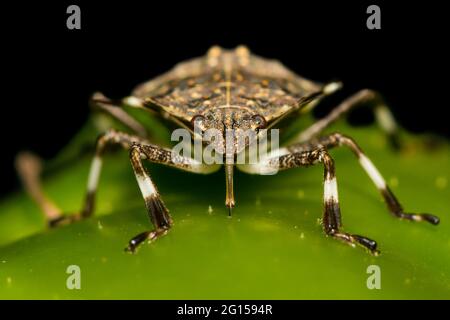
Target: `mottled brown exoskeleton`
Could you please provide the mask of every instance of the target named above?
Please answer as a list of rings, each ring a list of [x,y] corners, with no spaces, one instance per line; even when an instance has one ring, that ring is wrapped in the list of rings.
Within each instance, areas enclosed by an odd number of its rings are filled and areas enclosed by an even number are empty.
[[[159,115],[190,131],[195,139],[194,125],[201,129],[201,133],[212,128],[220,130],[224,135],[227,130],[238,131],[242,129],[252,130],[257,134],[262,129],[275,128],[279,121],[289,116],[293,117],[310,110],[324,97],[339,89],[341,83],[320,84],[296,75],[277,61],[265,59],[250,53],[246,47],[240,46],[233,50],[226,50],[219,47],[212,47],[205,56],[178,64],[170,71],[137,87],[130,96],[120,101],[113,101],[98,93],[93,96],[92,103],[98,108],[109,113],[129,127],[135,134],[130,134],[111,130],[101,135],[97,140],[96,153],[91,166],[88,182],[88,189],[85,204],[81,213],[69,216],[53,217],[49,222],[51,227],[89,217],[93,214],[94,200],[102,164],[102,156],[107,145],[115,144],[129,150],[133,169],[153,226],[152,230],[141,233],[130,240],[127,250],[133,252],[145,240],[154,240],[168,232],[172,225],[172,219],[148,172],[143,165],[143,160],[175,167],[187,171],[204,174],[212,173],[220,168],[220,164],[210,165],[186,156],[173,157],[171,150],[151,143],[144,127],[123,110],[123,105],[155,111]],[[362,90],[341,103],[330,114],[299,133],[293,144],[278,149],[268,157],[252,164],[225,163],[226,187],[226,206],[231,210],[235,205],[233,190],[233,167],[252,174],[258,174],[270,169],[282,170],[319,164],[324,166],[324,210],[322,223],[326,234],[352,245],[361,245],[374,254],[378,253],[376,242],[366,237],[345,232],[341,229],[341,218],[334,162],[328,150],[335,147],[346,146],[352,151],[385,200],[390,212],[398,218],[417,221],[427,221],[435,225],[439,223],[439,218],[430,214],[406,214],[380,173],[354,140],[340,133],[318,136],[323,130],[355,106],[362,105],[371,106],[382,129],[394,140],[396,132],[396,123],[379,95],[371,90]],[[224,139],[212,142],[218,151],[225,150]],[[247,144],[233,149],[234,156],[246,148]]]

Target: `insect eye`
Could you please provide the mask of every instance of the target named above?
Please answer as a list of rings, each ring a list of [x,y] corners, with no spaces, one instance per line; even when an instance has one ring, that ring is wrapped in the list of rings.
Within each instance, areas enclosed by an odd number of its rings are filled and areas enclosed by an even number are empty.
[[[255,127],[258,129],[264,128],[266,126],[266,122],[263,116],[257,114],[252,116],[252,121]]]
[[[205,117],[201,115],[195,115],[191,120],[192,128],[193,126],[194,130],[197,128],[201,130],[201,131],[205,131],[206,130],[205,125]]]

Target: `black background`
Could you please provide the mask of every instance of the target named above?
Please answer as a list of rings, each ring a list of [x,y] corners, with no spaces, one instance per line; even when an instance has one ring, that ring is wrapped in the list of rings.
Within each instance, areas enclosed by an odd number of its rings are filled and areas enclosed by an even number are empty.
[[[411,318],[418,315],[424,318],[433,310],[438,314],[444,314],[448,307],[448,301],[417,301],[405,300],[401,301],[377,300],[366,300],[340,301],[327,300],[323,301],[317,300],[230,300],[190,300],[186,301],[182,300],[116,300],[112,301],[98,300],[72,300],[32,301],[34,300],[20,301],[0,301],[1,308],[22,318],[37,313],[41,314],[45,313],[48,319],[60,319],[61,314],[69,310],[68,319],[77,319],[85,317],[88,308],[89,314],[97,318],[108,316],[114,316],[122,318],[129,318],[131,313],[148,315],[148,317],[158,317],[166,319],[198,319],[198,316],[177,316],[178,307],[186,305],[191,306],[205,306],[220,309],[221,305],[269,304],[273,306],[273,315],[228,315],[212,314],[206,319],[237,319],[241,318],[254,319],[284,319],[299,318],[311,314],[319,314],[327,318],[338,318],[342,314],[364,314],[369,310],[373,319],[382,319],[386,314],[387,310],[392,317],[399,318]]]
[[[388,3],[377,1],[328,1],[240,1],[218,2],[124,1],[120,3],[84,1],[22,2],[9,7],[2,6],[2,29],[3,77],[7,84],[3,96],[1,131],[3,144],[1,161],[2,171],[1,194],[17,187],[13,164],[14,155],[20,150],[31,150],[46,158],[51,158],[77,131],[88,117],[88,97],[95,91],[101,91],[110,97],[117,98],[127,95],[134,86],[167,70],[181,60],[204,54],[211,45],[218,44],[224,47],[246,44],[254,52],[260,55],[278,59],[297,73],[317,81],[342,80],[346,86],[343,92],[327,102],[318,115],[324,115],[330,108],[349,94],[366,87],[376,89],[383,94],[401,125],[413,132],[432,132],[449,137],[447,114],[449,82],[447,14],[440,1],[417,3],[398,1]],[[382,30],[367,30],[366,25],[366,7],[371,4],[378,4],[381,8]],[[72,3],[81,6],[81,30],[67,30],[66,25],[66,7]],[[356,113],[356,122],[369,122],[371,115],[362,111]]]

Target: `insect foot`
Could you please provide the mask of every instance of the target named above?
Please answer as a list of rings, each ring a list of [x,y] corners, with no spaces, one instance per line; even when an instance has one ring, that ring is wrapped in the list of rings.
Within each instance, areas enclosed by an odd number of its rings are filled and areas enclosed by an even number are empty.
[[[377,248],[377,243],[373,240],[363,236],[350,234],[346,233],[336,232],[332,232],[329,234],[335,238],[347,243],[352,246],[358,245],[368,250],[372,255],[377,256],[381,253],[380,252]]]
[[[388,207],[392,214],[400,219],[414,221],[426,221],[434,225],[439,225],[440,221],[439,217],[428,213],[421,213],[417,214],[413,213],[405,213],[402,206],[392,192],[389,187],[385,186],[381,188],[381,192],[388,206]]]
[[[57,227],[71,224],[82,219],[82,215],[78,214],[71,214],[69,215],[64,215],[57,217],[53,219],[48,220],[48,227],[52,228],[56,228]]]
[[[356,243],[365,248],[372,254],[376,256],[380,254],[380,252],[377,248],[377,244],[376,241],[373,240],[363,236],[357,235],[353,235],[354,240],[355,238]]]
[[[426,213],[415,214],[413,213],[400,213],[400,216],[398,216],[402,219],[414,221],[426,221],[434,225],[438,225],[440,222],[440,218],[434,215]]]
[[[160,228],[162,229],[158,229],[151,231],[146,231],[139,234],[134,237],[130,240],[128,245],[125,249],[126,252],[135,253],[137,249],[141,244],[147,240],[150,243],[154,241],[158,238],[162,236],[166,235],[169,229],[167,228]]]
[[[125,251],[132,253],[135,253],[140,244],[148,240],[148,242],[152,242],[161,236],[165,235],[173,224],[173,221],[167,209],[159,195],[153,195],[146,198],[145,199],[146,206],[152,222],[155,227],[155,229],[151,231],[146,231],[139,234],[134,237],[130,240],[128,245]]]

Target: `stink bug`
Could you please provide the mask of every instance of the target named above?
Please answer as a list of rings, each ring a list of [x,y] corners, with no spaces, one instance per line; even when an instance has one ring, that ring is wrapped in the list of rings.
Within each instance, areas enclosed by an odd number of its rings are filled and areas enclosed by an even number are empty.
[[[213,46],[205,56],[182,62],[166,73],[138,86],[130,96],[118,101],[111,100],[99,93],[94,95],[91,102],[96,107],[109,113],[131,129],[133,134],[111,130],[101,135],[97,140],[96,151],[89,174],[86,200],[80,213],[67,216],[52,216],[48,223],[52,227],[86,218],[92,215],[94,208],[94,201],[102,165],[102,157],[107,145],[119,145],[130,152],[130,160],[154,229],[139,234],[131,239],[127,247],[128,251],[134,252],[141,243],[147,240],[152,241],[167,233],[173,224],[172,219],[152,179],[143,165],[143,160],[166,165],[194,173],[207,174],[220,170],[221,164],[208,164],[185,155],[174,155],[172,150],[158,146],[147,137],[145,127],[124,111],[123,106],[155,111],[162,118],[170,120],[179,126],[188,130],[194,139],[201,139],[209,129],[219,131],[219,138],[205,144],[211,146],[224,158],[232,160],[252,143],[246,139],[242,145],[237,142],[244,130],[253,132],[257,135],[265,129],[276,128],[282,119],[309,111],[324,97],[331,94],[340,88],[340,83],[334,82],[323,84],[311,81],[297,75],[277,61],[265,59],[250,53],[246,47],[240,46],[232,51]],[[344,146],[351,150],[384,199],[390,212],[398,218],[416,221],[426,221],[437,226],[439,218],[430,214],[414,214],[406,213],[375,166],[353,139],[340,133],[319,136],[323,130],[357,105],[371,105],[382,129],[395,141],[397,126],[390,112],[378,93],[366,89],[355,94],[342,102],[329,114],[298,134],[293,144],[275,150],[268,156],[255,163],[236,164],[232,161],[225,161],[226,189],[225,204],[230,212],[235,205],[233,190],[233,168],[252,174],[262,173],[272,169],[281,170],[320,164],[324,167],[324,212],[322,222],[326,234],[352,245],[360,245],[374,254],[378,253],[376,242],[366,237],[345,232],[341,229],[341,217],[334,162],[328,151],[332,148]],[[226,145],[226,132],[232,132],[232,140],[229,149]]]

